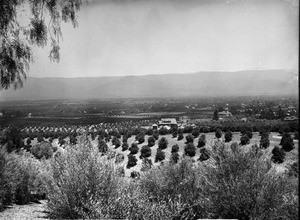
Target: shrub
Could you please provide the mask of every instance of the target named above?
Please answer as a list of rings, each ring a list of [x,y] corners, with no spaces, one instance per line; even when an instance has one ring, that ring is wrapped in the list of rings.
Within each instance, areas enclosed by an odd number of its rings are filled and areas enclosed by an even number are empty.
[[[148,146],[151,147],[155,145],[155,143],[156,139],[152,136],[151,135],[148,139]]]
[[[131,147],[129,148],[130,154],[137,154],[139,150],[138,145],[136,143],[132,143]]]
[[[31,148],[31,153],[38,159],[40,159],[44,157],[47,159],[51,157],[52,157],[53,153],[53,149],[51,143],[49,143],[44,141],[42,142],[41,142],[35,145]]]
[[[211,156],[215,162],[213,164],[203,163],[199,164],[199,181],[201,185],[202,196],[210,202],[202,203],[202,207],[210,212],[210,218],[219,219],[282,219],[293,219],[298,215],[295,208],[298,203],[295,197],[297,188],[285,175],[279,175],[272,167],[269,160],[266,159],[266,155],[260,150],[256,151],[253,147],[249,151],[245,152],[239,148],[234,147],[229,151],[225,151],[225,145],[217,147],[210,152]],[[288,197],[290,201],[286,200]]]
[[[225,133],[225,142],[229,142],[232,141],[233,136],[231,131],[229,131]]]
[[[292,163],[289,167],[288,175],[292,177],[298,178],[299,174],[299,163],[300,162],[296,161]]]
[[[38,136],[37,141],[38,142],[43,142],[44,140],[45,139],[41,136]]]
[[[136,171],[132,171],[130,175],[132,177],[130,178],[136,179],[140,178],[140,173]]]
[[[47,206],[49,213],[49,217],[62,219],[71,218],[76,219],[99,218],[104,218],[106,214],[105,209],[108,205],[111,199],[116,199],[115,194],[118,184],[118,178],[114,170],[113,164],[104,157],[100,157],[101,153],[93,146],[86,135],[79,137],[79,141],[77,145],[73,146],[66,146],[66,150],[61,156],[56,158],[51,161],[51,181],[47,181],[48,197],[49,201]]]
[[[123,154],[119,153],[118,152],[115,159],[115,163],[119,163],[123,162],[125,158]]]
[[[241,142],[239,143],[242,145],[246,145],[250,143],[250,137],[249,139],[248,135],[244,134],[246,135],[243,135],[240,139]]]
[[[177,139],[179,141],[183,139],[184,137],[182,133],[179,133]]]
[[[179,151],[179,147],[178,144],[176,144],[172,146],[171,153],[175,153]]]
[[[221,138],[222,137],[222,133],[221,129],[218,128],[215,133],[215,137],[217,138]]]
[[[147,145],[146,145],[142,147],[141,152],[140,159],[150,157],[151,155],[151,148]]]
[[[128,157],[127,169],[131,169],[129,168],[136,166],[137,164],[137,160],[135,156],[131,154],[129,154]]]
[[[200,148],[205,146],[206,142],[206,138],[205,134],[202,134],[199,138],[197,147]]]
[[[158,148],[162,150],[167,148],[168,144],[168,140],[164,137],[162,137],[158,142]]]
[[[194,136],[190,134],[189,133],[186,137],[186,144],[191,143],[195,142],[194,141]]]
[[[299,140],[299,135],[297,130],[294,134],[294,140]]]
[[[170,162],[174,164],[176,164],[179,160],[179,156],[178,152],[172,152],[170,159]]]
[[[273,154],[271,158],[271,159],[274,163],[278,163],[279,164],[284,162],[285,156],[286,155],[285,151],[281,148],[280,148],[277,146],[275,146],[272,151],[272,155]]]
[[[128,150],[128,146],[129,147],[127,142],[124,142],[122,145],[122,151],[124,151]]]
[[[191,142],[187,144],[184,148],[185,155],[192,157],[194,157],[196,154],[196,148],[193,143],[192,144]]]
[[[156,154],[155,158],[155,162],[163,161],[165,158],[165,154],[162,150],[158,148]]]
[[[71,145],[75,145],[77,142],[77,141],[76,137],[72,135],[70,138],[70,143]],[[50,140],[49,139],[49,141],[50,141]]]
[[[153,164],[152,165],[152,160],[148,158],[143,158],[142,160],[142,164],[141,171],[144,172],[150,170],[148,169],[152,169],[151,168]]]

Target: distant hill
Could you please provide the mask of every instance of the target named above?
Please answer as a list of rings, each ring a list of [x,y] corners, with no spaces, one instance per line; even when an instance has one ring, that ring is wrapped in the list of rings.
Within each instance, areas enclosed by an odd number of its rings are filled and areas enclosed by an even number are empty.
[[[155,97],[189,97],[220,96],[267,95],[298,95],[298,74],[296,71],[280,70],[248,70],[250,71],[230,72],[204,72],[181,74],[147,75],[143,76],[107,77],[92,77],[70,78],[28,78],[22,89],[14,91],[13,89],[0,91],[0,101],[27,100],[73,99],[90,99],[113,98],[132,98]]]

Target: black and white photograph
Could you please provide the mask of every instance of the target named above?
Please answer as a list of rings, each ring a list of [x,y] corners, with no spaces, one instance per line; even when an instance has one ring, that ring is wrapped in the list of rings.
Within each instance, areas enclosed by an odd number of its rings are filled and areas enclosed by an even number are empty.
[[[175,220],[226,219],[237,220],[299,220],[299,154],[299,0],[0,0],[0,220],[80,219]]]

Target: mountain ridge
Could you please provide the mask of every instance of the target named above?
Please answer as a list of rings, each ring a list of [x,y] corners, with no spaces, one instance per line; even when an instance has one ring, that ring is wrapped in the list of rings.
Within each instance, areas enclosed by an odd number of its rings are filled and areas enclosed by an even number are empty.
[[[180,73],[166,74],[156,74],[137,76],[116,76],[94,77],[77,77],[73,78],[57,77],[29,77],[25,83],[23,88],[16,91],[12,89],[0,91],[0,101],[35,100],[74,99],[124,98],[176,97],[218,96],[227,95],[237,96],[250,95],[293,95],[297,94],[298,88],[298,82],[295,77],[299,75],[296,70],[249,70],[247,71],[230,72],[210,71],[181,74]]]

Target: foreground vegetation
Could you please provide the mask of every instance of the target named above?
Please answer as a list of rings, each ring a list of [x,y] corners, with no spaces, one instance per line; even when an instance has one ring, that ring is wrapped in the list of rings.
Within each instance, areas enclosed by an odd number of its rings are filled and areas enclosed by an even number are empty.
[[[146,167],[139,173],[132,174],[133,179],[125,177],[125,165],[120,162],[120,157],[108,148],[93,145],[87,133],[83,132],[77,138],[77,143],[67,144],[61,153],[54,152],[47,160],[44,156],[40,159],[25,150],[14,151],[10,153],[2,146],[0,153],[1,160],[0,169],[0,207],[4,208],[8,203],[15,202],[22,205],[36,198],[48,197],[49,218],[91,219],[174,219],[225,218],[252,219],[298,219],[298,164],[294,164],[285,172],[277,172],[269,155],[265,149],[256,145],[248,147],[235,143],[228,144],[220,140],[210,147],[199,146],[204,157],[200,160],[196,161],[186,154],[174,160],[160,162],[159,166]],[[163,152],[166,144],[166,139],[159,139],[159,151]],[[145,146],[141,156],[145,162],[150,150]],[[172,155],[179,151],[178,146],[173,146]],[[134,145],[128,147],[135,149]],[[133,152],[130,157],[135,157]]]

